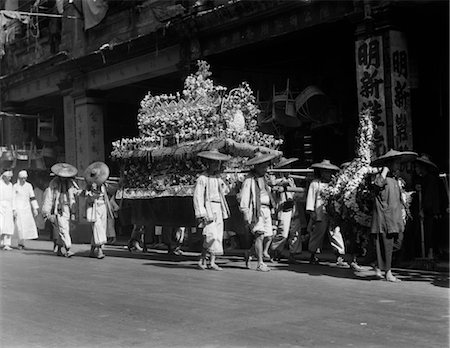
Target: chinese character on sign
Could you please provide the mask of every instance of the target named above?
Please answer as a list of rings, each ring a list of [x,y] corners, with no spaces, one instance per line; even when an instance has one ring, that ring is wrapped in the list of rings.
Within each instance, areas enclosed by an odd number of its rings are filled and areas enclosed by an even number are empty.
[[[379,90],[379,86],[382,82],[383,84],[383,79],[377,78],[378,72],[376,68],[371,75],[368,71],[364,71],[362,78],[360,79],[361,83],[361,86],[360,95],[366,98],[372,97],[379,98],[380,96]]]
[[[400,114],[396,114],[395,117],[396,139],[398,143],[400,143],[408,140],[407,125],[407,116],[404,112]]]
[[[368,43],[364,42],[359,46],[358,53],[358,65],[365,65],[368,69],[371,65],[378,69],[380,65],[380,42],[376,39],[371,41]]]
[[[361,111],[363,111],[369,108],[371,109],[373,122],[378,126],[384,126],[385,124],[381,116],[383,114],[383,110],[381,104],[376,100],[372,100],[374,101],[370,101],[362,103]]]
[[[396,51],[394,52],[393,53],[393,72],[399,74],[399,76],[402,76],[406,78],[408,77],[407,60],[407,55],[406,51]]]
[[[408,89],[406,81],[402,83],[400,81],[396,81],[395,87],[394,90],[394,102],[397,107],[401,108],[406,107],[407,103],[407,99],[409,95]]]

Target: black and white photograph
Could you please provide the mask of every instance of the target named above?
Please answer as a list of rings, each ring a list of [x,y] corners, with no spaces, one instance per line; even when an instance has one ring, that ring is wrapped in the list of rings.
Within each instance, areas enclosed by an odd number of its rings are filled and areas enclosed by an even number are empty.
[[[0,348],[276,348],[446,348],[450,347],[449,213],[450,5],[449,0],[0,0]]]

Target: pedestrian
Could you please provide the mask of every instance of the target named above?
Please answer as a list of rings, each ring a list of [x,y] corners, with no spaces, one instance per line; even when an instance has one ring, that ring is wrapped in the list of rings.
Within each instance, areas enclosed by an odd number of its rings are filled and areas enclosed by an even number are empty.
[[[142,252],[143,250],[145,227],[145,225],[141,225],[133,224],[133,226],[130,238],[127,243],[128,250],[131,252],[136,251]]]
[[[108,244],[114,245],[116,241],[116,227],[115,229],[116,220],[119,216],[120,207],[117,203],[115,199],[115,195],[119,187],[111,185],[107,185],[107,191],[109,198],[109,204],[111,208],[112,215],[108,214],[107,219],[107,231],[106,235]]]
[[[263,249],[264,237],[273,237],[272,218],[272,210],[275,206],[275,202],[273,198],[266,174],[271,162],[277,156],[274,154],[257,152],[254,157],[248,160],[245,165],[254,167],[244,180],[240,193],[240,209],[242,213],[250,231],[254,237],[253,246],[255,250],[257,258],[257,266],[256,270],[266,272],[271,270],[263,261]],[[249,268],[250,252],[248,249],[245,253],[246,268]]]
[[[311,254],[310,259],[310,264],[319,264],[319,260],[316,255],[318,249],[322,249],[323,241],[326,233],[328,233],[331,245],[337,254],[336,266],[346,268],[350,266],[344,261],[345,249],[344,243],[340,229],[330,218],[325,208],[324,202],[321,196],[321,193],[329,183],[334,173],[339,171],[339,167],[333,164],[329,160],[325,159],[321,162],[312,164],[311,168],[315,170],[315,174],[316,178],[309,185],[306,204],[306,211],[310,214],[311,232],[308,247]]]
[[[35,219],[36,226],[38,230],[38,234],[40,234],[40,231],[45,232],[46,227],[45,225],[46,223],[42,215],[41,209],[43,202],[44,190],[49,185],[45,185],[43,175],[39,171],[34,171],[33,176],[34,178],[34,182],[30,180],[33,186],[34,193],[38,207],[38,214]]]
[[[424,241],[425,256],[432,259],[439,255],[439,231],[438,224],[441,211],[440,192],[440,180],[438,175],[439,170],[436,164],[431,161],[428,155],[423,154],[415,160],[415,186],[417,193],[414,198],[417,204],[416,214],[415,218],[416,226],[423,223]],[[415,231],[420,231],[420,227],[415,229]],[[421,241],[420,237],[414,241]],[[415,235],[419,234],[416,232]]]
[[[35,218],[38,214],[38,204],[36,200],[33,188],[31,184],[27,182],[28,174],[26,170],[21,170],[18,174],[18,181],[13,185],[14,190],[16,211],[15,226],[15,231],[17,232],[18,240],[18,249],[25,249],[25,240],[37,239],[38,237],[37,229],[35,221]]]
[[[13,187],[11,180],[13,173],[11,169],[3,169],[0,180],[0,238],[1,236],[0,244],[3,250],[12,250],[11,245],[11,237],[14,233],[14,219],[16,215],[15,204],[15,197]]]
[[[301,248],[299,224],[292,224],[293,217],[297,213],[297,209],[294,197],[295,191],[300,192],[296,186],[293,178],[291,177],[289,172],[284,172],[272,181],[273,186],[272,189],[275,193],[274,197],[277,203],[277,219],[278,223],[276,232],[272,242],[271,249],[274,255],[274,259],[279,260],[288,241],[289,251],[288,263],[294,264],[296,263],[295,254],[298,253],[298,245]],[[289,159],[282,157],[278,163],[273,167],[276,169],[289,168],[292,163],[298,160],[298,158],[291,158]]]
[[[228,218],[230,214],[229,208],[225,198],[228,188],[220,176],[222,169],[222,163],[230,159],[228,155],[221,153],[215,149],[213,150],[200,152],[196,155],[205,160],[207,167],[206,172],[200,175],[197,179],[194,192],[193,201],[196,219],[198,220],[198,225],[202,230],[203,240],[202,251],[198,265],[199,269],[203,270],[207,268],[207,263],[206,259],[209,255],[209,267],[213,270],[220,271],[223,269],[216,264],[216,257],[223,254],[223,244],[224,220]]]
[[[404,231],[405,223],[403,212],[405,203],[402,199],[403,184],[399,176],[401,163],[414,160],[417,156],[415,152],[406,151],[402,152],[390,149],[387,153],[374,160],[371,164],[374,167],[383,167],[381,173],[377,174],[373,183],[373,187],[375,198],[371,229],[371,237],[373,246],[370,250],[369,261],[375,260],[375,252],[376,254],[376,263],[372,262],[372,266],[374,269],[378,278],[382,278],[381,270],[385,270],[385,279],[390,282],[396,282],[401,281],[393,275],[391,270],[392,258],[394,243],[398,241]]]
[[[365,233],[360,231],[348,221],[341,219],[339,223],[343,237],[346,252],[349,258],[348,261],[352,270],[358,272],[362,271],[362,267],[358,263],[358,254],[362,254],[365,247],[364,243],[367,238],[364,237]],[[340,165],[341,170],[345,170],[352,162],[345,162]]]
[[[76,196],[79,192],[79,188],[74,178],[78,171],[74,166],[66,163],[57,163],[51,167],[51,171],[57,176],[50,181],[49,186],[44,193],[44,201],[42,211],[44,218],[50,220],[58,234],[57,245],[57,256],[64,256],[69,258],[75,254],[70,249],[72,245],[70,233],[70,221],[75,220],[75,208]],[[63,247],[65,248],[65,253],[61,252]]]
[[[104,162],[94,162],[85,169],[84,176],[87,186],[84,192],[86,199],[86,218],[91,224],[92,229],[91,246],[89,257],[100,259],[103,259],[105,256],[103,248],[107,241],[107,224],[108,217],[113,219],[114,217],[109,201],[105,183],[109,176],[109,168]]]

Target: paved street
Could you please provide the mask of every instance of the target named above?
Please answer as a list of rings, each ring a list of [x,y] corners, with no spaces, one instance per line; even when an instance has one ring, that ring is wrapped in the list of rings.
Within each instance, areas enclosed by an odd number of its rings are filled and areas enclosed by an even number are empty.
[[[312,266],[306,263],[290,267],[285,263],[275,264],[273,272],[265,273],[246,270],[241,259],[232,257],[220,259],[224,272],[196,270],[195,266],[196,254],[171,260],[163,251],[132,255],[122,247],[107,246],[107,257],[102,260],[88,258],[89,245],[75,245],[73,249],[77,254],[71,259],[56,257],[51,251],[51,243],[44,241],[28,241],[29,250],[22,251],[0,252],[1,282],[1,347],[432,347],[448,347],[449,304],[448,275],[433,272],[396,270],[403,282],[396,284],[375,280],[370,270],[356,276],[348,269],[339,269],[328,265]]]

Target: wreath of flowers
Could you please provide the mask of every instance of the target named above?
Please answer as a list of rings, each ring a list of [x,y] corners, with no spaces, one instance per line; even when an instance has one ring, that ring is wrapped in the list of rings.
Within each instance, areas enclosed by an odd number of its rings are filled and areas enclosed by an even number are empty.
[[[366,227],[370,226],[373,196],[370,187],[370,174],[372,170],[370,166],[372,151],[374,144],[374,126],[369,108],[359,114],[359,126],[358,130],[356,156],[345,169],[341,170],[332,180],[323,192],[322,195],[329,213],[336,219],[351,220],[357,224]]]
[[[351,161],[349,165],[342,170],[333,178],[328,186],[321,192],[328,212],[337,223],[343,220],[348,221],[356,225],[357,229],[365,229],[371,226],[374,197],[374,193],[372,189],[372,181],[374,170],[370,165],[373,154],[374,144],[375,125],[372,120],[371,109],[366,109],[359,114],[359,125],[357,137],[356,157]],[[405,192],[405,184],[403,180],[399,179],[399,183],[403,205],[402,213],[405,222],[409,215],[409,206],[412,198],[412,192]]]

